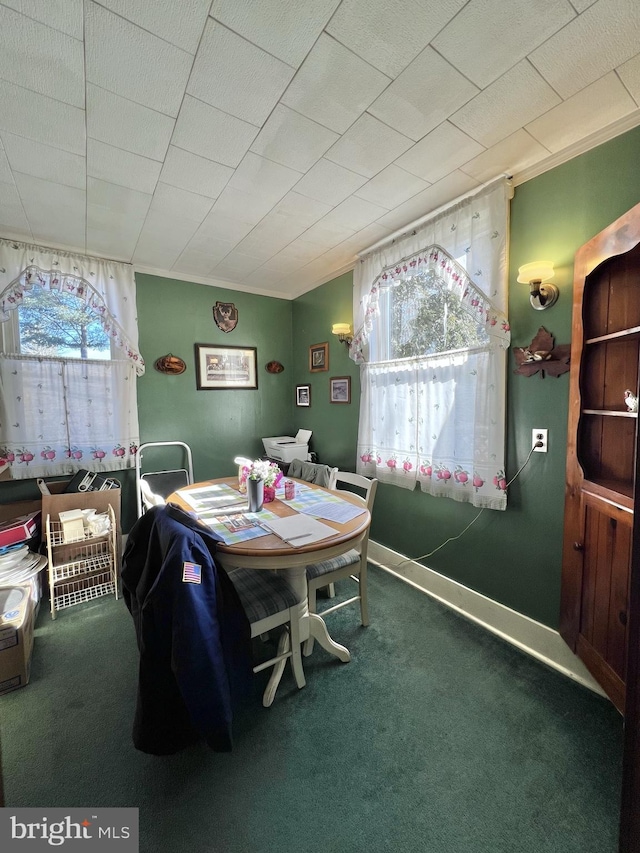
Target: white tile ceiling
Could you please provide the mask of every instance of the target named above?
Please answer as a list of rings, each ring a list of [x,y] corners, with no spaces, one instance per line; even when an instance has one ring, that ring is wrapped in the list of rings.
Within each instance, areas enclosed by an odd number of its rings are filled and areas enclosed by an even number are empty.
[[[291,299],[353,266],[357,252],[486,181],[506,172],[518,183],[640,123],[640,0],[341,0],[23,0],[0,0],[0,235],[131,262],[137,269]]]

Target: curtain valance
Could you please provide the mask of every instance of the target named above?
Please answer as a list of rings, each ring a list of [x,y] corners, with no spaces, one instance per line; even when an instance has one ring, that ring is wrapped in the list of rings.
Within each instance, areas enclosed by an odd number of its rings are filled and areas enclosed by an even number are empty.
[[[385,268],[375,280],[370,290],[362,298],[364,308],[362,322],[353,339],[350,354],[355,363],[364,363],[367,359],[365,355],[370,334],[373,328],[373,319],[378,313],[380,290],[398,280],[411,279],[417,283],[431,273],[435,274],[448,291],[456,297],[468,314],[484,326],[491,342],[507,349],[510,343],[510,329],[507,317],[471,279],[463,267],[459,264],[440,246],[432,245],[421,250],[413,255]]]
[[[141,376],[146,368],[138,347],[137,317],[135,280],[132,265],[74,254],[0,238],[0,323],[8,320],[12,312],[21,304],[24,292],[38,286],[48,289],[73,294],[83,301],[98,317],[105,332],[127,359],[135,365],[136,373]]]
[[[481,296],[482,306],[507,318],[508,294],[506,273],[507,261],[508,202],[512,195],[512,188],[508,179],[502,178],[482,188],[475,194],[463,199],[417,227],[410,232],[382,245],[363,256],[354,271],[353,315],[356,345],[351,347],[351,358],[358,363],[369,361],[368,339],[377,308],[376,302],[377,292],[372,292],[381,275],[392,273],[400,266],[400,275],[411,276],[418,265],[418,258],[440,247],[450,259],[465,259],[461,271]],[[446,263],[441,271],[446,279],[461,272]],[[414,268],[408,266],[412,260],[416,262]],[[447,266],[451,267],[451,273],[447,273]],[[502,319],[496,324],[502,326]]]

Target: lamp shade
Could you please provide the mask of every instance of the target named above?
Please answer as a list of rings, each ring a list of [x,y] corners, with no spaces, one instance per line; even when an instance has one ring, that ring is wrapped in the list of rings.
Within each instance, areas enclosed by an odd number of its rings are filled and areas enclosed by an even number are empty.
[[[522,265],[518,270],[518,275],[517,282],[528,284],[534,281],[543,282],[551,279],[554,275],[554,268],[552,262],[544,261],[539,261]]]
[[[351,328],[350,324],[342,323],[332,324],[332,334],[337,335],[342,335],[346,336],[351,334]]]

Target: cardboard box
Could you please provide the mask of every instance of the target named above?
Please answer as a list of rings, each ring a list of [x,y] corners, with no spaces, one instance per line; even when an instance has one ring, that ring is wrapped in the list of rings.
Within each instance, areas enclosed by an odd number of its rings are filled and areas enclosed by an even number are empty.
[[[46,540],[46,520],[48,516],[55,522],[60,521],[60,514],[73,510],[79,510],[94,509],[99,513],[107,512],[110,505],[113,509],[116,529],[116,557],[118,573],[120,569],[120,559],[122,551],[121,536],[121,488],[100,491],[84,492],[65,492],[47,495],[42,495],[42,519],[43,541]]]
[[[33,645],[34,611],[33,601],[28,588],[24,586],[0,588],[0,695],[25,686],[29,681]]]
[[[45,538],[46,532],[45,528],[47,515],[55,521],[60,521],[60,514],[73,510],[95,509],[98,513],[107,512],[109,504],[113,508],[117,529],[120,530],[121,497],[121,488],[101,491],[83,492],[74,492],[46,495],[42,495],[43,540]]]
[[[15,517],[0,523],[0,547],[4,547],[22,542],[27,541],[36,535],[40,529],[41,511],[35,511],[26,515]]]

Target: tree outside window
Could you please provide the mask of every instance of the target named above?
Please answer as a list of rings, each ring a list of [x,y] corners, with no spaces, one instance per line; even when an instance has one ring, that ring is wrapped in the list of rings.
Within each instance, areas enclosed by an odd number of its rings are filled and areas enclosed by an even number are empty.
[[[111,359],[111,342],[95,313],[81,300],[74,295],[62,292],[45,290],[39,287],[29,291],[25,291],[22,304],[18,310],[19,338],[19,349],[23,355],[41,355],[47,357],[68,357],[86,359]]]
[[[386,352],[380,352],[380,360],[412,358],[471,348],[488,343],[488,337],[484,322],[480,323],[470,315],[458,298],[444,286],[441,280],[432,270],[418,276],[395,281],[381,293],[381,311],[386,312],[389,319],[389,331]]]

